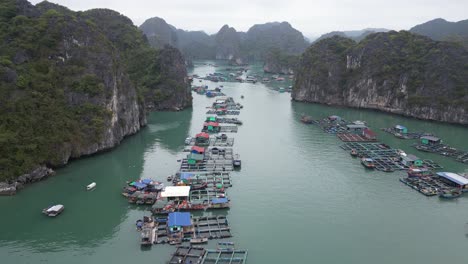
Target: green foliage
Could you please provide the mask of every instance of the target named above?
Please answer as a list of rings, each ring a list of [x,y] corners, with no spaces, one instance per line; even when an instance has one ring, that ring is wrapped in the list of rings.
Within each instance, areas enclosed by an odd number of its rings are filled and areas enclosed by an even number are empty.
[[[105,88],[104,84],[102,83],[96,75],[92,74],[86,74],[78,81],[74,81],[71,86],[74,91],[88,94],[92,96],[95,96],[103,93]]]

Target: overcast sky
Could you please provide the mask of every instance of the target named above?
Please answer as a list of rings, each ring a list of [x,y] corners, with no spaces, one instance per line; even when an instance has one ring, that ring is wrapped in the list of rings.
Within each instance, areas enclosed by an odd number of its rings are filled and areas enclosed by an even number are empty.
[[[297,29],[304,33],[305,37],[316,37],[328,32],[336,30],[351,30],[375,27],[399,30],[406,29],[429,20],[440,17],[450,21],[456,21],[468,19],[468,0],[326,0],[228,0],[130,0],[50,0],[76,11],[94,8],[107,8],[115,10],[129,17],[138,26],[148,18],[159,16],[176,27],[187,30],[202,30],[210,34],[218,31],[224,24],[228,24],[240,31],[247,31],[251,25],[274,21],[288,21]],[[42,1],[31,0],[34,4]]]

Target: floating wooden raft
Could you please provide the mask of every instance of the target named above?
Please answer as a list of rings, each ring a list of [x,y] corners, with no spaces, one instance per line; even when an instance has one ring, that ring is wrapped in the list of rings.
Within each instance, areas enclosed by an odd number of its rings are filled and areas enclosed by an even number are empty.
[[[231,249],[227,248],[229,249],[215,249],[217,250],[208,249],[201,263],[204,264],[213,264],[228,263],[245,264],[247,259],[247,255],[248,251],[247,250]]]
[[[363,136],[357,134],[347,133],[337,133],[337,137],[344,142],[375,142],[378,140],[374,139],[370,139]]]
[[[226,160],[228,159],[220,160],[203,160],[202,162],[195,164],[188,164],[188,163],[187,159],[183,159],[181,163],[180,172],[218,172],[231,171],[235,168],[233,168],[232,160]]]
[[[464,151],[461,151],[457,149],[444,144],[427,145],[419,143],[416,143],[412,145],[412,146],[421,151],[435,153],[444,156],[452,157],[453,158],[457,161],[464,163],[468,163],[468,152]]]
[[[377,170],[382,171],[408,170],[409,166],[405,165],[400,162],[400,156],[397,150],[391,148],[387,148],[381,143],[374,143],[348,142],[340,147],[346,151],[350,151],[355,148],[359,156],[371,158],[373,159]],[[432,160],[422,160],[424,165],[430,168],[434,169],[438,169],[443,168]]]
[[[206,250],[202,247],[200,247],[178,246],[175,252],[168,263],[170,264],[191,263],[195,264],[197,263],[201,263],[201,262],[206,254]]]
[[[207,188],[212,188],[216,187],[216,185],[220,184],[225,188],[233,187],[232,186],[232,182],[230,174],[228,172],[224,172],[208,173],[203,174],[199,172],[193,172],[194,176],[190,177],[195,181],[201,183],[207,183]],[[177,176],[176,181],[180,180],[179,176],[178,178]]]
[[[223,238],[227,238],[232,236],[230,230],[227,218],[224,216],[219,215],[217,216],[212,216],[194,217],[192,220],[195,228],[195,232],[196,236],[201,238],[205,237],[210,239]]]
[[[393,128],[382,128],[381,130],[388,133],[392,134],[395,136],[398,134],[402,135],[401,136],[397,138],[404,139],[418,139],[422,136],[425,136],[432,135],[432,134],[421,132],[415,132],[399,133],[396,129],[392,127]]]
[[[198,146],[202,146],[207,147],[205,146],[222,147],[232,147],[234,144],[234,138],[228,138],[224,140],[220,138],[219,138],[214,137],[210,138],[208,142],[204,144],[197,144]],[[191,146],[195,145],[195,139],[192,139],[190,143],[187,145]]]
[[[226,111],[222,114],[221,115],[239,115],[240,113],[240,111],[238,110],[228,110]],[[208,110],[206,113],[206,114],[213,115],[220,115],[216,110]]]

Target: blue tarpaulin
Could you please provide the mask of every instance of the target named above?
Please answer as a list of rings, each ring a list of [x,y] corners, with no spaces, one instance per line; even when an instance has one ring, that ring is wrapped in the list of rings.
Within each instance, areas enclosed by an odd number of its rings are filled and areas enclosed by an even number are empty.
[[[141,180],[142,183],[147,184],[147,185],[151,183],[153,181],[150,179],[145,179]]]
[[[143,183],[139,182],[133,182],[131,185],[136,188],[139,189],[143,189],[147,187],[147,185]]]
[[[175,213],[170,213],[168,216],[168,225],[169,227],[178,226],[192,226],[190,213],[186,212],[173,212]]]
[[[226,198],[215,198],[210,201],[214,204],[218,204],[227,203],[228,201],[228,199]]]
[[[194,174],[192,173],[183,172],[182,174],[181,172],[180,179],[182,180],[186,180],[191,178]]]

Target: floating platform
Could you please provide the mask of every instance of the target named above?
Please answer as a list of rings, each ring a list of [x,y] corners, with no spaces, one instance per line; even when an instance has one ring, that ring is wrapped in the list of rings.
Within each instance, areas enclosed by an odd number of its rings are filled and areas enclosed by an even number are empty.
[[[181,163],[180,172],[226,172],[233,171],[234,169],[233,165],[232,160],[203,160],[203,161],[196,164],[188,164],[188,160],[187,159],[183,159]]]
[[[193,173],[194,175],[190,177],[190,180],[199,183],[207,183],[207,188],[214,188],[218,185],[220,184],[225,188],[233,187],[232,186],[232,182],[231,178],[230,173],[226,172],[206,173],[194,172]],[[180,174],[176,174],[176,178],[175,182],[180,181]],[[193,172],[188,172],[188,173],[192,173]]]
[[[212,239],[225,238],[232,237],[231,233],[227,218],[224,216],[205,216],[201,217],[194,217],[192,220],[194,224],[196,236],[198,237]]]
[[[400,178],[400,182],[401,182],[415,190],[426,196],[433,196],[437,195],[440,191],[448,189],[452,189],[453,187],[440,180],[436,177],[410,177],[406,178]]]
[[[237,133],[238,131],[238,126],[236,125],[222,125],[218,126],[218,131],[210,131],[207,129],[202,129],[202,132],[213,133]]]
[[[206,112],[206,114],[213,115],[223,116],[226,115],[239,115],[240,113],[240,111],[238,110],[230,110],[224,111],[222,112],[211,109]]]
[[[344,142],[375,142],[378,140],[374,138],[375,139],[368,138],[358,134],[346,133],[337,133],[337,137]]]
[[[193,146],[195,145],[205,147],[209,146],[216,147],[232,147],[234,144],[234,138],[230,138],[224,139],[216,137],[212,137],[205,143],[200,143],[196,144],[196,139],[192,138],[189,144],[186,145]]]
[[[358,156],[372,158],[374,161],[376,170],[390,172],[397,170],[406,170],[410,167],[401,163],[400,156],[399,152],[395,149],[393,149],[386,145],[378,142],[372,143],[348,142],[340,147],[346,151],[351,151],[353,148],[358,154]],[[443,167],[431,160],[422,160],[424,165],[432,169],[440,169]]]
[[[206,254],[206,250],[202,247],[178,246],[175,252],[168,263],[171,264],[181,264],[191,263],[195,264],[198,263],[202,263],[203,259],[204,258]]]
[[[218,118],[217,118],[216,122],[220,123],[221,124],[231,124],[242,125],[242,121],[238,120],[240,119],[234,118],[220,117]]]
[[[246,250],[230,249],[224,249],[210,250],[211,249],[207,250],[205,255],[201,263],[204,264],[219,264],[223,263],[242,264],[246,263],[247,255],[248,251]]]
[[[457,149],[444,144],[438,144],[428,145],[420,143],[416,143],[416,144],[411,145],[420,151],[435,153],[440,155],[449,157],[453,158],[457,161],[464,163],[468,163],[468,152],[466,151],[461,151]]]
[[[385,132],[389,133],[400,139],[418,139],[423,136],[432,136],[432,134],[423,132],[413,132],[401,133],[396,129],[393,127],[389,128],[382,128],[381,130]]]

